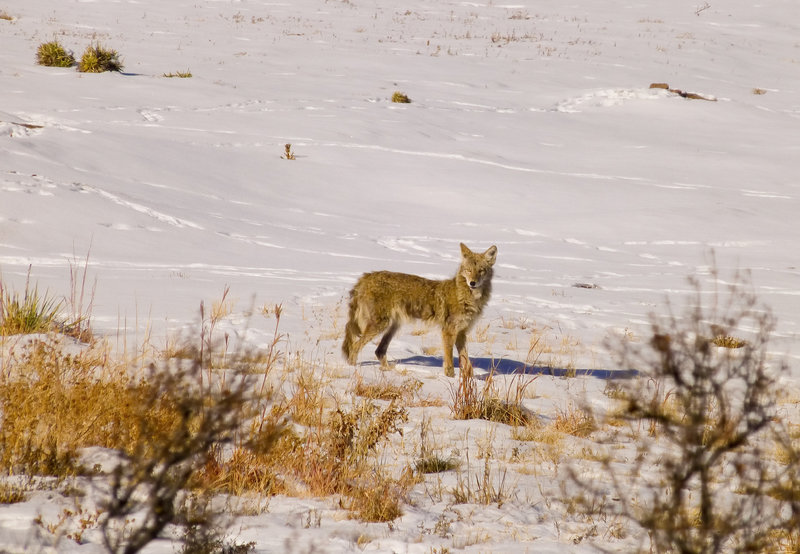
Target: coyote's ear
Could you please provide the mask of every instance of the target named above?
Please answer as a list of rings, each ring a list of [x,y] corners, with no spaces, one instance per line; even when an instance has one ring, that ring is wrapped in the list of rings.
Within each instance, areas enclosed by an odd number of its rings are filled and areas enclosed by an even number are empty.
[[[460,246],[462,257],[467,258],[472,252],[464,243],[460,243]]]
[[[496,260],[497,248],[494,244],[483,254],[484,258],[488,261],[490,265],[494,265]]]

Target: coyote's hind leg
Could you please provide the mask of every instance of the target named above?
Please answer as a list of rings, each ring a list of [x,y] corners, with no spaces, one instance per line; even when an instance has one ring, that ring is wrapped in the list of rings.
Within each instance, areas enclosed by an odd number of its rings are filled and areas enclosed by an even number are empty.
[[[398,322],[392,322],[387,330],[381,339],[375,352],[376,356],[379,360],[382,368],[388,368],[388,363],[386,358],[386,354],[389,345],[393,337],[396,333],[400,326]]]

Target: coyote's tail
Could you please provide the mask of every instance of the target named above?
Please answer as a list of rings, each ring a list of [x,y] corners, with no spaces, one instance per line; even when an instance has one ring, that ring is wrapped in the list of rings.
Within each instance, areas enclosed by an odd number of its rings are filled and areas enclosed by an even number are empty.
[[[357,361],[359,350],[356,343],[362,332],[358,322],[358,303],[356,295],[351,292],[351,297],[349,309],[349,317],[345,329],[345,335],[342,346],[342,351],[344,356],[351,365],[355,365]]]

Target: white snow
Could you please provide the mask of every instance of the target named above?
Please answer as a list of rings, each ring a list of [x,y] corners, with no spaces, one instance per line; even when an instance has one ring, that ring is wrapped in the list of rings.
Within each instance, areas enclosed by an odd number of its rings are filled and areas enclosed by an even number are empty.
[[[778,318],[771,350],[790,361],[789,387],[800,379],[800,132],[800,5],[795,0],[714,2],[705,10],[698,2],[514,1],[408,0],[400,5],[376,0],[136,0],[28,0],[1,6],[14,20],[0,20],[0,267],[3,284],[21,290],[30,265],[32,280],[55,295],[69,295],[69,271],[89,256],[88,278],[96,283],[92,328],[121,343],[120,332],[134,344],[149,332],[155,345],[197,322],[200,301],[212,302],[229,284],[240,323],[250,307],[282,302],[287,348],[317,352],[319,359],[340,360],[338,341],[319,338],[344,325],[346,293],[361,273],[383,268],[442,278],[456,271],[461,241],[476,249],[499,246],[493,297],[481,323],[496,340],[470,343],[472,356],[526,361],[529,346],[525,331],[504,329],[504,321],[527,321],[575,344],[559,361],[580,368],[615,368],[602,343],[613,334],[647,335],[648,314],[663,311],[667,297],[678,307],[693,293],[685,278],[699,274],[711,290],[710,264],[728,281],[736,270],[749,270],[756,293]],[[349,520],[325,499],[270,498],[268,513],[242,519],[239,540],[257,542],[257,551],[355,552],[360,535],[371,536],[363,551],[430,552],[432,548],[473,551],[591,552],[588,543],[572,544],[567,524],[557,527],[544,504],[525,502],[532,484],[521,483],[517,501],[501,508],[459,508],[421,496],[392,527]],[[78,56],[94,41],[119,51],[124,72],[93,75],[35,65],[36,46],[55,37]],[[18,552],[39,541],[29,521],[54,501],[43,492],[25,504],[0,507],[0,548]],[[602,390],[599,380],[541,377],[535,382],[543,411],[563,406],[572,389]],[[389,355],[397,360],[423,355],[423,346],[439,345],[435,334],[421,338],[406,328],[391,345]],[[271,321],[251,320],[246,339],[259,346],[272,340]],[[432,532],[437,511],[460,523],[449,543]],[[446,392],[440,367],[399,365],[434,381]],[[716,101],[691,100],[648,86],[660,82]],[[99,552],[99,541],[83,545],[63,540],[58,551]],[[406,92],[412,104],[391,103],[393,91]],[[308,514],[320,514],[319,527],[303,525]],[[167,78],[163,74],[188,70],[192,78]],[[485,428],[469,421],[473,440]],[[288,142],[297,159],[281,159]],[[167,542],[150,551],[172,552]]]

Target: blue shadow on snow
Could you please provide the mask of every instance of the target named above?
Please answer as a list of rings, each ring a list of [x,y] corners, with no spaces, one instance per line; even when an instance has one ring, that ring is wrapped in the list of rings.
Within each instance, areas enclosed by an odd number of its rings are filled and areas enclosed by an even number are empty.
[[[515,360],[507,359],[481,358],[471,358],[473,368],[480,369],[499,375],[512,375],[516,374],[527,375],[546,375],[560,377],[588,376],[606,380],[619,379],[628,379],[639,376],[640,372],[634,369],[621,369],[617,370],[605,369],[572,369],[543,366],[532,366]],[[442,367],[443,357],[423,356],[419,355],[397,360],[397,364],[404,364],[431,367]],[[458,359],[454,357],[454,364],[458,367]]]

